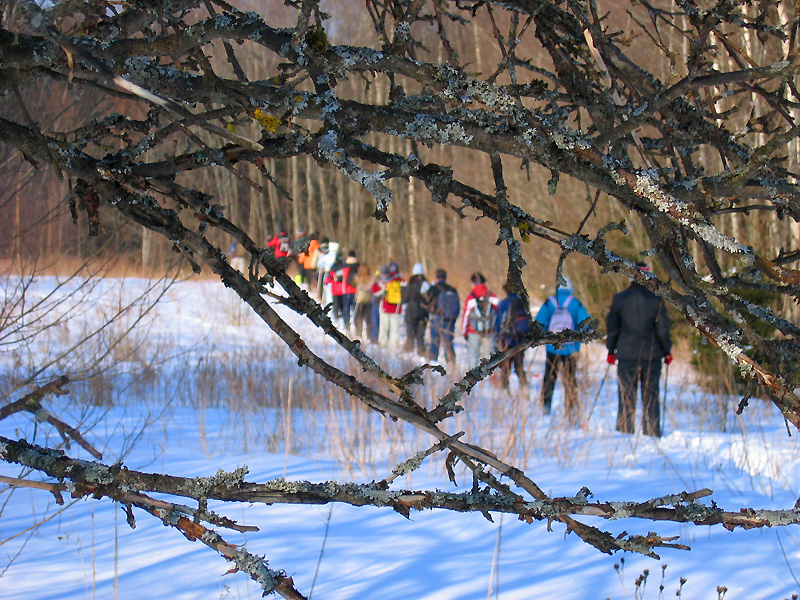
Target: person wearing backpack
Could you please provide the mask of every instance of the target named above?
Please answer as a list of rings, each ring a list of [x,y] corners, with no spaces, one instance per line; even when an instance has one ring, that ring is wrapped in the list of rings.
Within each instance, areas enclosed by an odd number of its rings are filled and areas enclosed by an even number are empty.
[[[561,369],[565,391],[565,413],[570,423],[580,423],[583,411],[577,391],[576,375],[577,355],[580,349],[580,342],[569,342],[555,346],[551,343],[546,346],[544,374],[540,397],[541,403],[545,414],[550,414],[553,394],[559,371]],[[574,289],[570,279],[563,276],[563,283],[559,286],[555,295],[548,298],[537,313],[535,321],[550,331],[557,332],[567,329],[575,330],[581,322],[590,317],[582,303],[573,295]]]
[[[476,272],[470,277],[474,287],[466,299],[463,312],[461,332],[468,344],[468,369],[472,369],[480,364],[481,359],[491,355],[494,345],[494,328],[499,300],[496,295],[488,290],[485,277],[480,272]]]
[[[451,365],[455,363],[455,353],[453,343],[455,326],[460,310],[460,299],[457,291],[453,287],[446,283],[447,274],[445,270],[440,268],[436,270],[435,275],[436,280],[428,292],[428,308],[430,316],[430,334],[429,359],[434,361],[438,360],[440,345],[444,351],[447,362]]]
[[[417,352],[421,355],[425,354],[424,336],[428,318],[428,312],[426,308],[430,286],[424,275],[424,266],[420,263],[416,263],[412,269],[412,275],[402,290],[402,311],[404,316],[406,328],[406,338],[405,351],[410,352]]]
[[[343,323],[345,332],[349,330],[351,321],[351,315],[354,309],[355,303],[355,296],[357,291],[356,284],[356,277],[359,265],[355,252],[356,251],[350,250],[342,266],[336,272],[336,276],[341,282],[341,302]]]
[[[643,410],[642,424],[644,435],[658,437],[662,435],[660,414],[659,383],[662,362],[668,366],[672,361],[671,350],[670,323],[663,299],[636,281],[631,281],[630,286],[613,297],[610,311],[607,318],[607,335],[608,363],[612,365],[618,362],[618,410],[616,430],[625,433],[633,433],[637,398],[637,387],[640,387]],[[644,263],[637,263],[638,268],[646,274],[650,268]]]
[[[496,345],[498,350],[503,351],[517,346],[523,337],[531,332],[531,322],[530,309],[518,294],[513,292],[510,282],[506,282],[503,287],[506,297],[499,304],[495,324]],[[520,387],[527,387],[528,383],[524,368],[524,349],[511,356],[498,365],[496,382],[498,387],[504,389],[508,387],[512,364],[519,381]]]
[[[267,247],[271,249],[276,258],[285,258],[292,252],[292,240],[284,230],[281,230],[278,235],[271,238],[267,244]]]
[[[379,324],[379,345],[396,349],[400,347],[400,331],[402,319],[402,288],[404,281],[399,272],[399,267],[396,262],[391,262],[388,269],[388,273],[383,283],[383,296],[381,302],[381,310]]]

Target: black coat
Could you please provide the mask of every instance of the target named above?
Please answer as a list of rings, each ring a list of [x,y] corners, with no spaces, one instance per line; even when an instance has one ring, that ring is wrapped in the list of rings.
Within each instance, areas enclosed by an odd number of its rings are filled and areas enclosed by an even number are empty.
[[[415,322],[427,319],[428,313],[425,307],[428,300],[427,295],[422,293],[421,288],[426,282],[422,275],[413,275],[402,291],[402,302],[404,306],[403,310],[406,322]]]
[[[631,360],[642,361],[659,360],[670,353],[672,345],[669,331],[670,325],[663,300],[652,292],[637,283],[633,282],[630,287],[614,296],[607,320],[607,338],[606,345],[609,352],[617,355],[618,360]]]

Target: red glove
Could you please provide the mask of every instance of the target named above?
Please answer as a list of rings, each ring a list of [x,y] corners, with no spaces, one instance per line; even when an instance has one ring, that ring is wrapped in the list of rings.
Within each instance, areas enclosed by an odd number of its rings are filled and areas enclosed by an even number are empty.
[[[610,365],[614,365],[616,362],[616,355],[613,353],[608,353],[607,358],[607,363]]]
[[[673,360],[673,358],[671,354],[669,354],[665,356],[664,355],[663,362],[666,365],[670,365]]]

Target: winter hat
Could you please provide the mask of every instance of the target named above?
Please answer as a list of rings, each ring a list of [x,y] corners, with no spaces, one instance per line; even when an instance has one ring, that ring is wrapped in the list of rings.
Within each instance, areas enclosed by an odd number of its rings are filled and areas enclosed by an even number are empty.
[[[388,266],[390,276],[398,273],[399,271],[399,267],[397,263],[395,262],[391,262]]]
[[[488,288],[484,283],[480,283],[474,286],[473,295],[478,299],[482,298],[488,294]]]
[[[415,263],[412,269],[412,275],[423,275],[424,273],[424,268],[422,264],[420,263]]]
[[[379,270],[379,274],[382,279],[388,279],[390,270],[388,265],[382,265]]]

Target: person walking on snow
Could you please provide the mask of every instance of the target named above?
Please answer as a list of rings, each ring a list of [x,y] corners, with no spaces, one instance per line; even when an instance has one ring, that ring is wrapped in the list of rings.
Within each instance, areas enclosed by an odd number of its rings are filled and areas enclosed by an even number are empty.
[[[365,335],[369,338],[372,325],[372,294],[371,290],[374,280],[369,265],[361,264],[358,268],[355,278],[355,286],[356,290],[355,299],[355,305],[353,317],[354,329],[353,336],[359,338]]]
[[[382,265],[376,273],[372,280],[372,285],[370,289],[372,296],[371,308],[372,318],[372,322],[369,335],[369,338],[372,343],[379,343],[380,319],[382,299],[385,293],[385,285],[388,280],[389,273],[389,269],[388,265]]]
[[[406,328],[406,336],[405,351],[416,352],[424,356],[425,350],[424,336],[428,318],[428,312],[426,308],[430,286],[429,282],[424,278],[424,266],[420,263],[416,263],[412,269],[412,275],[402,291],[402,307]]]
[[[344,330],[348,332],[351,322],[351,316],[355,307],[355,299],[357,290],[356,285],[356,277],[359,266],[355,251],[351,250],[344,262],[343,267],[336,273],[342,282],[342,311]]]
[[[399,267],[396,262],[390,262],[386,279],[382,282],[384,291],[381,303],[381,310],[379,324],[379,343],[382,346],[396,349],[400,348],[400,337],[402,302],[402,288],[404,281],[399,272]]]
[[[578,396],[576,379],[577,355],[580,349],[580,342],[570,342],[558,345],[547,344],[545,354],[545,368],[540,397],[541,404],[546,415],[551,413],[552,398],[560,369],[565,393],[565,413],[570,423],[580,423],[583,415],[583,408]],[[548,298],[537,313],[535,321],[553,333],[568,329],[576,330],[579,324],[591,316],[582,304],[575,296],[572,281],[564,275],[555,295]]]
[[[616,294],[613,298],[607,321],[607,334],[608,364],[618,364],[618,410],[616,430],[625,433],[634,433],[634,426],[637,397],[637,387],[640,387],[643,409],[642,425],[644,435],[658,437],[662,436],[659,393],[659,382],[662,362],[668,365],[672,362],[671,349],[670,324],[663,299],[634,280],[627,289]],[[649,273],[649,267],[643,263],[636,264],[645,275]]]
[[[430,336],[429,359],[433,361],[438,360],[440,342],[448,363],[452,365],[455,361],[455,353],[453,343],[455,326],[460,310],[460,301],[457,291],[453,287],[446,283],[447,274],[444,269],[437,269],[435,275],[436,281],[431,287],[428,293],[428,308],[430,316]]]
[[[281,230],[278,235],[271,238],[267,244],[267,246],[273,253],[276,258],[285,258],[292,252],[292,240],[284,230]]]
[[[333,263],[328,271],[324,281],[326,288],[330,290],[333,309],[333,314],[334,318],[340,325],[344,323],[344,288],[343,275],[342,271],[345,267],[343,258],[337,254]]]
[[[472,369],[480,364],[481,359],[491,355],[494,345],[494,328],[498,303],[498,297],[487,289],[485,277],[480,272],[476,272],[470,277],[474,287],[466,299],[463,312],[461,332],[468,344],[468,368]]]
[[[506,297],[499,303],[494,328],[495,332],[497,349],[503,351],[517,346],[522,338],[531,331],[531,324],[530,309],[518,294],[512,291],[511,282],[506,282],[503,287]],[[508,386],[512,364],[519,381],[520,387],[526,387],[528,383],[524,368],[524,356],[525,350],[521,350],[498,365],[497,378],[497,386],[505,390]]]

